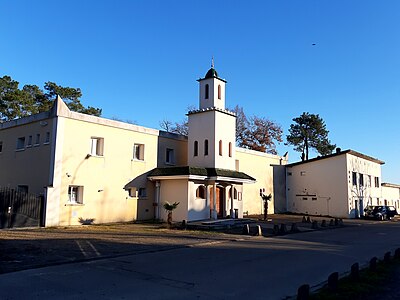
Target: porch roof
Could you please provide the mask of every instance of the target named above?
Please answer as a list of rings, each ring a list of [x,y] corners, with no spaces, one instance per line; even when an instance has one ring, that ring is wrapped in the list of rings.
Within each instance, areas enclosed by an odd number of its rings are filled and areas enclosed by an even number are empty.
[[[245,173],[232,170],[216,168],[193,167],[191,166],[181,166],[177,167],[172,167],[156,168],[149,172],[148,178],[175,176],[195,176],[204,177],[204,179],[211,179],[215,178],[224,179],[222,178],[231,179],[235,179],[252,182],[256,182],[256,179],[250,176]]]

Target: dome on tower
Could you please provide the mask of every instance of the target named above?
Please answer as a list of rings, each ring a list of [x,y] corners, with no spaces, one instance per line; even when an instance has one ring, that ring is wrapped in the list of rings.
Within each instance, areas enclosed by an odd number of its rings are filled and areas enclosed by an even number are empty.
[[[210,78],[218,78],[218,74],[216,70],[212,67],[208,70],[208,71],[205,76],[205,79]]]

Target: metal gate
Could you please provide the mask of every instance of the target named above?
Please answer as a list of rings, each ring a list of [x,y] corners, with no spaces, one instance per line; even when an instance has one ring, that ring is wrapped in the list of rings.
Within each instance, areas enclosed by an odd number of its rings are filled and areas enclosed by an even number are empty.
[[[25,227],[33,227],[44,226],[44,197],[38,195],[22,192],[9,188],[0,188],[0,228]]]

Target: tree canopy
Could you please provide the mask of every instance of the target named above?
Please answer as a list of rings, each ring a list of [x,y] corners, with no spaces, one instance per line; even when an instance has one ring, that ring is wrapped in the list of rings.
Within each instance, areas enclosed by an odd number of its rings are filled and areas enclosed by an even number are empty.
[[[46,82],[44,86],[44,91],[35,85],[24,85],[21,90],[19,87],[19,82],[6,75],[0,78],[0,121],[6,121],[27,116],[49,110],[57,96],[58,95],[64,100],[69,108],[73,111],[97,116],[101,116],[102,110],[100,109],[89,106],[85,108],[80,101],[83,92],[78,88],[62,87],[53,82]]]
[[[290,125],[289,131],[289,135],[287,135],[287,144],[295,146],[294,149],[295,151],[302,152],[301,160],[309,160],[309,149],[315,149],[320,155],[327,155],[332,153],[336,146],[329,141],[328,136],[329,131],[326,129],[326,125],[323,119],[317,114],[311,114],[307,112],[303,112],[300,116],[293,119],[294,123]]]
[[[276,147],[276,142],[282,142],[282,130],[281,126],[265,117],[261,117],[254,115],[249,118],[246,116],[242,107],[236,106],[231,110],[237,114],[236,123],[236,142],[237,146],[244,148],[272,154],[277,154]]]

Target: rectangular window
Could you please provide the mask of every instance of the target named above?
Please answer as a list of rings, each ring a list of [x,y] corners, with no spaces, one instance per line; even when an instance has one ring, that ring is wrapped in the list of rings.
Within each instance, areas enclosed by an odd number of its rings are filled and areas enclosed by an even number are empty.
[[[27,147],[31,147],[32,145],[33,140],[33,136],[31,135],[29,135],[28,138]]]
[[[134,144],[133,151],[133,159],[138,160],[144,160],[144,144]]]
[[[93,156],[103,156],[104,148],[104,138],[92,137],[91,139],[91,143],[90,154]]]
[[[68,191],[68,203],[71,204],[83,204],[83,186],[69,186]]]
[[[368,177],[367,181],[368,179],[367,186],[370,187],[371,187],[371,175],[368,175],[367,179]]]
[[[288,176],[292,176],[292,172],[288,172],[287,174]]]
[[[375,187],[379,187],[379,177],[375,177]]]
[[[306,172],[305,171],[301,171],[300,174],[300,176],[306,176]]]
[[[37,146],[40,145],[40,134],[36,134],[35,144],[33,145]]]
[[[147,197],[147,193],[146,188],[139,188],[138,192],[138,196],[139,198],[143,198]]]
[[[17,139],[17,143],[16,148],[18,150],[23,150],[25,147],[25,137],[21,137]]]
[[[44,144],[49,144],[50,140],[50,132],[46,132]]]
[[[352,172],[352,182],[353,186],[356,186],[357,184],[357,173],[356,172]]]
[[[4,142],[0,141],[0,153],[2,153],[3,149],[3,143]]]
[[[364,178],[363,174],[359,174],[359,182],[360,186],[364,186]]]
[[[166,160],[165,160],[167,164],[173,164],[175,163],[174,158],[174,149],[167,148],[166,151]]]
[[[312,201],[317,201],[317,197],[312,197]]]

